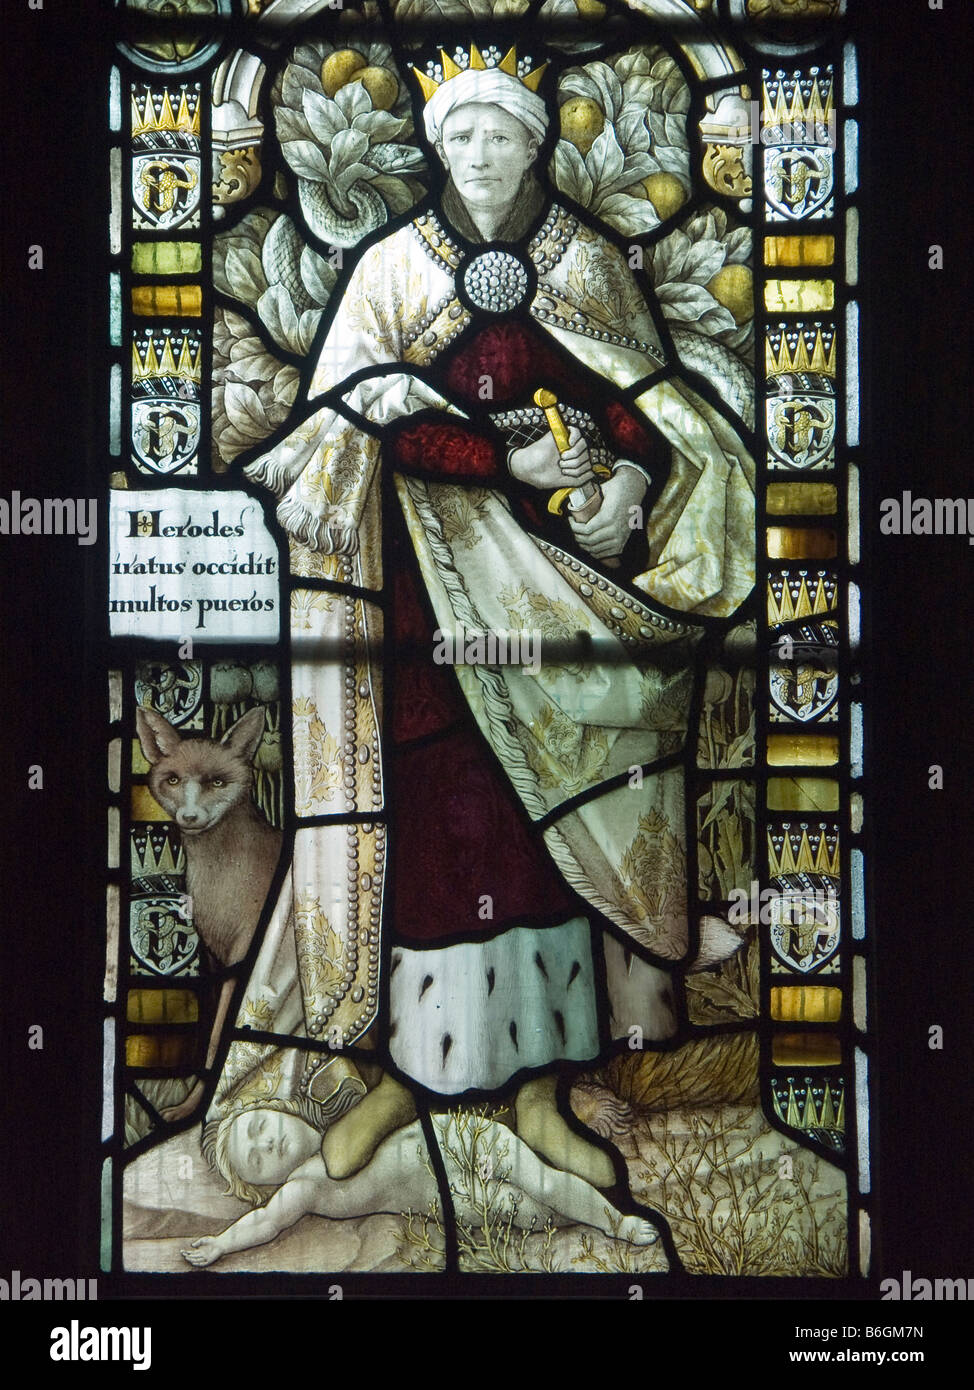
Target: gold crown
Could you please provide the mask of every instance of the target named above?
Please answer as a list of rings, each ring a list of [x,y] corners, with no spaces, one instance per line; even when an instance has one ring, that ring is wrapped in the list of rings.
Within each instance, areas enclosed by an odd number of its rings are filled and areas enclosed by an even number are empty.
[[[185,334],[178,340],[167,335],[161,353],[157,353],[155,345],[150,337],[144,354],[140,352],[138,341],[133,341],[132,356],[132,381],[169,376],[200,383],[202,374],[202,346],[197,336],[192,339]],[[174,354],[174,344],[178,346],[178,352]]]
[[[429,101],[439,87],[468,70],[483,71],[495,68],[513,77],[532,92],[536,92],[547,63],[521,76],[518,72],[517,46],[512,46],[497,63],[488,63],[475,44],[470,44],[468,68],[456,63],[444,50],[440,49],[440,63],[443,75],[440,81],[414,67],[413,71],[421,87],[424,103]]]
[[[816,372],[833,378],[836,374],[836,336],[833,328],[828,327],[824,330],[817,324],[814,329],[801,323],[786,327],[769,328],[766,338],[766,370],[769,377],[792,372]],[[789,344],[789,334],[793,340]]]
[[[177,874],[184,871],[184,857],[181,845],[174,845],[169,824],[153,824],[139,827],[132,836],[131,855],[131,871],[137,876],[155,876],[161,874]]]
[[[829,843],[831,837],[821,829],[812,828],[811,837],[808,825],[801,823],[799,836],[794,827],[787,826],[777,833],[781,842],[775,846],[776,833],[769,830],[768,840],[769,858],[769,872],[775,877],[792,874],[820,874],[835,878],[839,876],[839,849],[837,836]]]
[[[147,89],[140,94],[132,93],[132,137],[163,132],[176,132],[200,136],[200,106],[198,93],[193,92],[194,100],[191,110],[186,88],[182,88],[178,108],[174,114],[168,89],[163,89],[161,96]]]
[[[768,620],[770,625],[775,626],[804,618],[831,612],[838,608],[838,591],[834,575],[826,571],[820,571],[814,574],[806,572],[778,571],[768,577]]]
[[[812,129],[817,124],[827,124],[833,109],[833,85],[831,69],[826,69],[820,76],[817,68],[808,75],[797,73],[790,75],[779,74],[774,77],[766,72],[762,85],[762,123],[766,126],[790,126],[801,125]]]
[[[781,1098],[774,1087],[772,1092],[776,1111],[780,1119],[791,1127],[799,1129],[826,1129],[845,1132],[845,1105],[844,1086],[841,1081],[832,1082],[827,1078],[824,1083],[820,1107],[815,1100],[812,1082],[805,1077],[804,1095],[794,1089],[797,1078],[788,1076],[788,1098]]]

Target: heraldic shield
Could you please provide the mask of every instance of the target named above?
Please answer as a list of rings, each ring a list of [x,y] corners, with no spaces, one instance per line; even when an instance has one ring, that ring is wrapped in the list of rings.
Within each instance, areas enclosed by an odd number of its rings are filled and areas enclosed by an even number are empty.
[[[147,970],[160,976],[197,975],[198,935],[193,925],[190,903],[185,894],[184,863],[178,830],[168,822],[148,820],[151,813],[143,799],[133,809],[136,817],[131,828],[130,850],[133,875],[133,891],[129,906],[129,942],[135,970]]]
[[[769,688],[772,699],[781,716],[807,723],[823,719],[830,714],[834,720],[839,686],[837,659],[838,632],[836,622],[828,621],[804,623],[790,638],[790,656],[782,660],[780,635],[771,650],[769,669]]]
[[[131,190],[134,228],[141,230],[172,230],[186,226],[198,226],[202,184],[200,146],[200,93],[198,85],[175,87],[138,84],[132,88],[132,133]]]
[[[130,941],[133,954],[141,965],[160,975],[169,976],[183,973],[196,954],[199,939],[191,924],[180,915],[183,904],[179,897],[151,895],[132,898],[130,906]]]
[[[194,330],[156,330],[151,327],[136,333],[133,343],[132,384],[132,448],[134,461],[143,473],[170,474],[183,470],[190,471],[196,460],[201,428],[200,383],[201,340]]]
[[[801,872],[777,877],[771,881],[778,894],[770,904],[770,937],[775,952],[786,965],[804,974],[818,970],[836,951],[840,938],[839,897],[839,880],[831,875]]]
[[[780,145],[765,151],[765,193],[767,202],[780,216],[793,220],[800,220],[825,210],[833,192],[833,160],[831,148],[820,145]]]
[[[836,416],[834,382],[827,374],[815,372],[787,372],[768,378],[768,394],[766,398],[767,430],[770,451],[777,464],[790,469],[805,470],[826,466],[831,458],[834,442]]]
[[[153,472],[164,474],[177,472],[193,459],[198,446],[201,420],[199,404],[193,401],[177,400],[167,396],[156,395],[133,402],[132,423],[133,447],[139,462]]]
[[[200,162],[198,157],[167,153],[164,157],[138,156],[133,161],[133,197],[142,225],[163,230],[175,229],[188,221],[199,208]]]
[[[136,669],[135,693],[138,705],[156,710],[176,727],[185,724],[200,706],[203,690],[202,665],[198,662],[163,662],[149,659],[138,663]]]

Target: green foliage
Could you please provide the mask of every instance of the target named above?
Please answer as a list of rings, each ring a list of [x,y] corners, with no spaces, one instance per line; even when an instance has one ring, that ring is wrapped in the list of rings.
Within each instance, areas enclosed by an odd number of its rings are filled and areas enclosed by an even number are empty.
[[[667,1116],[653,1134],[653,1149],[637,1179],[651,1186],[652,1194],[645,1199],[659,1208],[669,1221],[679,1256],[690,1272],[701,1274],[777,1277],[843,1277],[847,1271],[845,1205],[839,1193],[827,1202],[813,1198],[813,1188],[824,1160],[804,1152],[793,1155],[791,1178],[780,1177],[776,1165],[758,1162],[750,1151],[755,1142],[748,1112],[722,1107],[702,1112],[683,1112],[687,1127],[676,1132]]]
[[[698,801],[698,876],[700,896],[727,899],[734,889],[747,890],[754,875],[755,809],[755,789],[753,783],[731,780],[713,783],[710,788]]]
[[[712,668],[708,673],[700,721],[696,764],[701,768],[718,769],[748,767],[753,766],[755,756],[754,671],[746,668],[739,669],[734,675],[720,668]]]
[[[508,1157],[509,1149],[492,1117],[497,1112],[486,1106],[469,1111],[458,1111],[453,1114],[456,1142],[451,1142],[449,1129],[441,1130],[441,1142],[449,1170],[456,1176],[451,1188],[457,1212],[456,1224],[461,1268],[467,1272],[502,1273],[551,1272],[551,1242],[556,1231],[550,1220],[538,1228],[533,1221],[527,1228],[517,1227],[518,1201],[508,1185],[512,1172]],[[437,1201],[426,1214],[405,1213],[399,1257],[409,1268],[435,1268],[433,1262],[443,1247],[444,1229]],[[473,1212],[472,1218],[463,1219],[461,1211]]]
[[[593,139],[561,138],[555,149],[550,173],[557,188],[625,235],[640,235],[652,231],[661,220],[655,205],[647,197],[642,181],[662,173],[670,174],[686,194],[691,184],[686,125],[690,91],[672,58],[659,50],[639,47],[608,61],[594,61],[566,71],[559,82],[559,106],[580,98],[603,123]]]

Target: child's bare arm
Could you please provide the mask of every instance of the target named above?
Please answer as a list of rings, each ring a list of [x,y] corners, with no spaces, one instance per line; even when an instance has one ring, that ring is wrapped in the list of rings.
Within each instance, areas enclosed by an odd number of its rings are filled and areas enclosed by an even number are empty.
[[[313,1212],[317,1185],[313,1171],[299,1176],[292,1175],[264,1206],[247,1213],[215,1237],[205,1236],[193,1241],[189,1249],[181,1251],[184,1258],[196,1267],[204,1267],[211,1264],[223,1255],[270,1242],[309,1212]]]

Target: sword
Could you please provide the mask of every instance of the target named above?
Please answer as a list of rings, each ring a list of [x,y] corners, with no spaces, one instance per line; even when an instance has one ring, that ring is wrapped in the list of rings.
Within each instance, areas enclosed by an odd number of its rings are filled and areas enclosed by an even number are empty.
[[[547,504],[548,513],[561,516],[566,508],[579,521],[584,523],[592,519],[600,509],[603,499],[602,488],[596,478],[575,487],[563,487],[552,493]],[[560,454],[564,454],[569,448],[569,434],[558,407],[557,397],[550,391],[540,389],[534,393],[533,402],[543,410],[550,430]],[[610,568],[618,568],[620,564],[619,556],[605,557],[600,563]],[[609,470],[596,465],[594,471],[604,476],[610,476]]]

